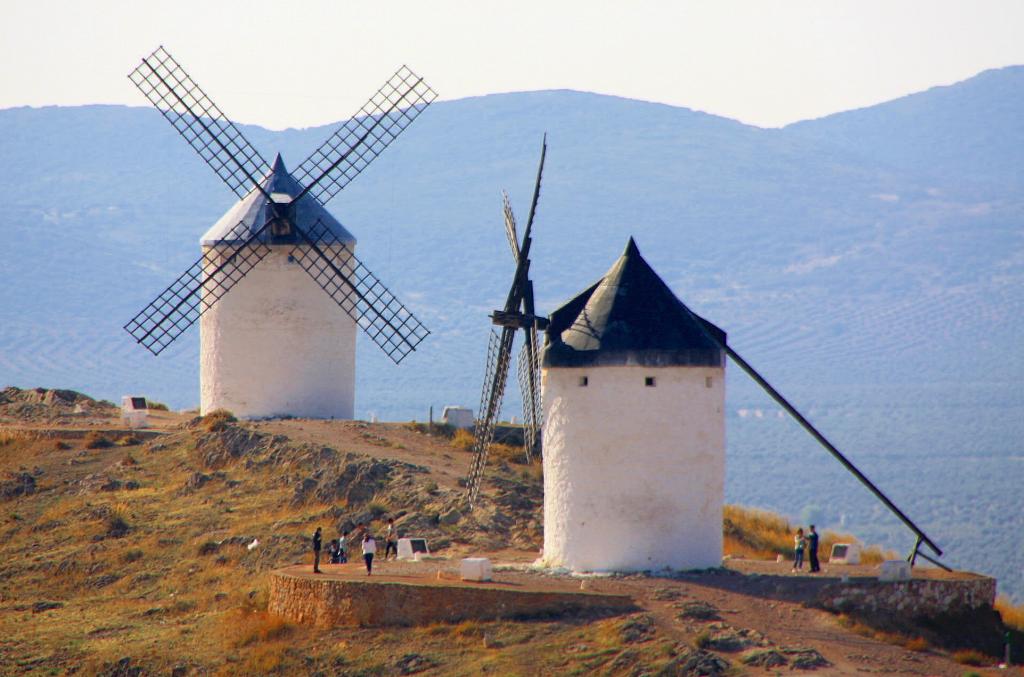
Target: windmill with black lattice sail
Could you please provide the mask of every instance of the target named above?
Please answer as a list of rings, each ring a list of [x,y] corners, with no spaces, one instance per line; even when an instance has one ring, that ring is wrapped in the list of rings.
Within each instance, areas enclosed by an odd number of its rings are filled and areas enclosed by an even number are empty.
[[[493,441],[506,386],[516,334],[522,330],[524,342],[517,361],[517,368],[523,408],[523,437],[525,460],[529,463],[540,453],[542,420],[541,401],[541,380],[537,331],[547,326],[547,319],[535,315],[533,282],[530,277],[530,253],[532,245],[532,231],[538,203],[547,147],[545,134],[531,203],[521,242],[518,233],[517,225],[507,192],[503,194],[503,213],[505,229],[515,266],[515,270],[504,307],[493,311],[491,318],[493,324],[500,328],[501,333],[491,330],[473,449],[473,459],[467,483],[467,501],[471,507],[478,497],[490,447]]]
[[[200,324],[201,412],[225,408],[242,417],[296,416],[316,418],[353,418],[357,325],[398,365],[430,332],[354,254],[356,238],[323,206],[366,168],[437,96],[432,89],[406,66],[401,67],[358,111],[291,173],[279,155],[270,165],[162,46],[129,74],[131,80],[240,199],[201,238],[201,257],[123,328],[156,356],[198,320]]]

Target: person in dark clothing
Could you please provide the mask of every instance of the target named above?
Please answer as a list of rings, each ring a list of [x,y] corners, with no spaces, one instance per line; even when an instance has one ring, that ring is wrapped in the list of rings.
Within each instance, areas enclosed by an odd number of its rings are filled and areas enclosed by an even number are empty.
[[[319,566],[321,554],[322,541],[321,528],[318,526],[312,538],[312,546],[314,554],[314,562],[313,573],[321,573]]]
[[[394,552],[394,556],[397,560],[397,547],[398,533],[393,518],[389,518],[388,520],[386,536],[386,545],[384,559],[387,560],[390,554]]]
[[[820,567],[818,557],[819,536],[815,529],[815,525],[811,524],[809,528],[809,533],[806,538],[808,547],[809,571],[813,573],[820,571]]]
[[[340,564],[338,541],[336,540],[331,540],[329,544],[327,550],[330,564]]]

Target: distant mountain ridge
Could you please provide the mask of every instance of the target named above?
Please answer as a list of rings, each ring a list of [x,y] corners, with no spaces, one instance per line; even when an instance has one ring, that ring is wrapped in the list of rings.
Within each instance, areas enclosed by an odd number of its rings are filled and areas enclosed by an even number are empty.
[[[883,486],[949,533],[932,534],[939,542],[958,543],[965,531],[1023,529],[1022,518],[948,505],[957,482],[990,494],[1023,477],[1024,397],[1024,208],[1019,167],[1024,166],[1024,67],[1011,67],[886,103],[777,129],[762,129],[688,109],[566,90],[495,95],[438,103],[327,207],[359,238],[358,254],[434,332],[418,351],[396,369],[366,340],[358,352],[357,416],[424,420],[429,405],[477,404],[491,310],[501,305],[512,265],[501,224],[499,189],[508,188],[518,213],[525,215],[543,132],[548,132],[549,153],[535,230],[533,269],[539,310],[546,313],[600,277],[632,235],[655,270],[695,310],[729,332],[731,344],[811,416],[840,447],[871,468],[885,468]],[[197,330],[156,359],[134,344],[120,326],[198,257],[198,237],[235,201],[232,194],[153,109],[112,106],[0,110],[0,183],[6,203],[0,222],[4,244],[0,265],[0,385],[67,387],[110,399],[135,391],[183,408],[198,402]],[[892,524],[868,502],[833,505],[830,486],[860,491],[795,430],[735,368],[729,373],[729,500],[795,513],[812,509],[825,524],[855,518],[869,540],[885,542]],[[326,138],[333,126],[277,132],[244,125],[243,132],[268,159],[278,150],[292,168]],[[806,465],[819,487],[809,494],[801,484]],[[516,415],[519,399],[511,384],[505,414]],[[1024,595],[1024,575],[1018,572],[1015,585]]]

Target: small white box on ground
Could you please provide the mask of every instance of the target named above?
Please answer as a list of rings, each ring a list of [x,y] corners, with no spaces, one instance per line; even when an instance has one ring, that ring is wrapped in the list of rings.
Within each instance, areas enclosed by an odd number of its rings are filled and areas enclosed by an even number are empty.
[[[460,576],[462,580],[475,581],[491,581],[493,572],[492,564],[488,558],[463,558],[460,564]]]
[[[903,560],[888,560],[883,562],[880,567],[879,581],[886,582],[911,580],[912,576],[910,563]]]
[[[844,564],[855,565],[860,563],[861,548],[860,544],[854,543],[837,543],[832,545],[829,561],[830,564]]]
[[[397,559],[402,560],[418,560],[421,555],[429,555],[429,550],[426,539],[421,538],[399,538],[397,545]]]
[[[145,397],[135,396],[122,396],[122,422],[132,428],[143,428],[148,426],[148,404]]]
[[[450,425],[454,427],[464,429],[472,427],[475,422],[472,409],[459,406],[446,406],[443,410],[441,419],[443,423]]]

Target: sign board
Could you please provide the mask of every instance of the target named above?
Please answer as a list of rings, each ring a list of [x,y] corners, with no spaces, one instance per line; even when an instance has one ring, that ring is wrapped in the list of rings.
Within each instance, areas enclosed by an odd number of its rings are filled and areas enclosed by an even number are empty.
[[[829,559],[829,564],[842,564],[855,565],[860,563],[861,545],[854,543],[834,543],[831,552]]]
[[[148,423],[148,405],[145,397],[135,396],[122,396],[122,420],[124,424],[132,428],[140,428],[147,427]]]
[[[397,559],[414,559],[419,554],[429,555],[429,549],[426,539],[420,538],[399,538],[397,546]]]

